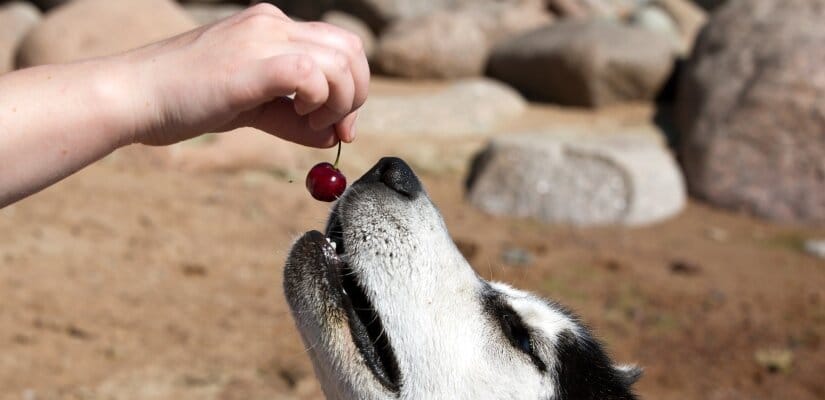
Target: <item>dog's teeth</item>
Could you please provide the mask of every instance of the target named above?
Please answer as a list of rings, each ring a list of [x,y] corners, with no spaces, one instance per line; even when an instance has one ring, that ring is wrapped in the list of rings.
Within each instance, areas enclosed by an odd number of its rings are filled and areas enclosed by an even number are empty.
[[[330,241],[330,243],[333,249],[336,249],[337,247],[337,243],[334,241]]]

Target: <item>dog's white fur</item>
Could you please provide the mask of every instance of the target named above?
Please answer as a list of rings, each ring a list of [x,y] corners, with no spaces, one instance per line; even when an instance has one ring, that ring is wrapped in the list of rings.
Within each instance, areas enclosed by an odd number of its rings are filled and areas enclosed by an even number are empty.
[[[572,315],[561,307],[502,283],[487,283],[476,274],[454,244],[438,211],[424,192],[411,196],[400,193],[382,182],[356,182],[337,203],[332,216],[340,225],[345,253],[337,257],[330,242],[304,237],[295,244],[287,262],[285,273],[285,290],[298,326],[326,395],[331,399],[567,399],[559,377],[559,347],[561,338],[590,338],[586,328]],[[326,265],[339,260],[348,264],[378,315],[397,361],[400,383],[397,392],[382,384],[365,364],[365,358],[355,344],[340,302],[341,289],[330,276],[337,270]],[[484,301],[490,296],[514,310],[529,332],[532,351],[546,368],[542,370],[536,362],[508,338]],[[628,378],[627,386],[638,374],[636,368],[611,366],[611,376]],[[604,397],[614,399],[632,399],[628,390],[628,397]]]

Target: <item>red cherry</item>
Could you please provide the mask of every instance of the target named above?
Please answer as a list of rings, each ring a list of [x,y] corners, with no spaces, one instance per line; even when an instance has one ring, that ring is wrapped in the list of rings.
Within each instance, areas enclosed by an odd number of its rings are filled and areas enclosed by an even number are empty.
[[[342,173],[335,167],[331,164],[327,162],[323,162],[312,167],[307,176],[306,181],[306,186],[311,195],[316,199],[320,201],[331,202],[335,200],[342,195],[346,187],[346,179]]]

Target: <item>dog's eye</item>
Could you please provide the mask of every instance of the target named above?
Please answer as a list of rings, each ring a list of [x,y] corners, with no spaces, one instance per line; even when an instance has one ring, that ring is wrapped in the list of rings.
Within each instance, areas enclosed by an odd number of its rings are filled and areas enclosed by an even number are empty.
[[[531,338],[527,329],[522,324],[518,317],[506,311],[502,316],[505,327],[505,333],[513,344],[521,350],[529,355],[533,355],[533,347]]]
[[[517,312],[497,294],[486,295],[484,300],[485,308],[500,327],[504,336],[513,348],[527,355],[533,363],[540,371],[544,372],[548,369],[537,353],[536,343],[530,331]]]

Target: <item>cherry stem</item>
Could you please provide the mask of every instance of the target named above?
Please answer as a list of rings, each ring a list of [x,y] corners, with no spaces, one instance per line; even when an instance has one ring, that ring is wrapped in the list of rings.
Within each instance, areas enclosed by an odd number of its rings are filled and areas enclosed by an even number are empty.
[[[337,153],[335,161],[333,165],[333,168],[336,169],[340,158],[341,150],[342,144],[341,146],[341,142],[339,139]]]

